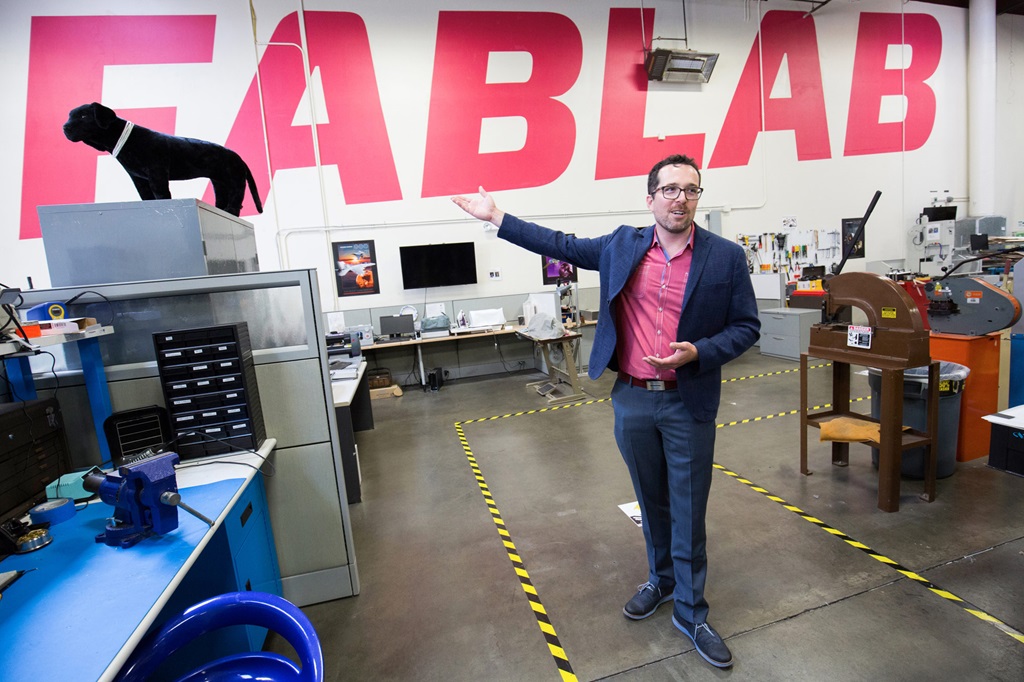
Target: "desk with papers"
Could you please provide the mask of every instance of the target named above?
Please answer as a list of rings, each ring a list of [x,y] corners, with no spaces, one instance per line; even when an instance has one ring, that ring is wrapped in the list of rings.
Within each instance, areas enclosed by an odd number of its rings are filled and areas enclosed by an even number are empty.
[[[331,385],[341,451],[342,468],[344,473],[347,498],[350,504],[361,501],[361,478],[358,456],[358,446],[355,441],[355,432],[374,429],[371,399],[366,374],[367,363],[361,356],[350,359],[356,364],[352,378],[333,377],[335,371],[349,373],[348,368],[344,370],[332,370],[332,380]]]

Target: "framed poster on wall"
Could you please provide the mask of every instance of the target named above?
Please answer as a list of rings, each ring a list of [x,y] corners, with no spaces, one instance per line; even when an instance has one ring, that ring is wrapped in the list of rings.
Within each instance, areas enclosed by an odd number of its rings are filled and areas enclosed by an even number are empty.
[[[376,264],[374,240],[355,242],[332,242],[332,259],[335,267],[337,291],[339,297],[375,294],[380,293],[380,289]]]

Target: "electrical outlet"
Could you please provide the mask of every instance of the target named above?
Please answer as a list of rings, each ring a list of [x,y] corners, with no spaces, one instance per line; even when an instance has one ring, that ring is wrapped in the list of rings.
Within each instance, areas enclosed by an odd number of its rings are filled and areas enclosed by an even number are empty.
[[[502,274],[500,269],[494,269],[489,271],[489,279],[493,281],[497,281],[502,279]]]

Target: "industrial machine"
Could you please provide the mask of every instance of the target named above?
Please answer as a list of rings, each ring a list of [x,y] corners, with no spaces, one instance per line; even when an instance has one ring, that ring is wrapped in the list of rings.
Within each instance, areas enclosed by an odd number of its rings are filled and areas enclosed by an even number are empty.
[[[825,280],[822,322],[811,327],[807,352],[800,354],[801,400],[800,472],[806,476],[812,473],[808,465],[807,431],[810,426],[830,432],[833,466],[848,466],[850,440],[870,443],[879,449],[878,508],[888,512],[898,511],[900,496],[900,453],[910,447],[925,447],[927,460],[923,498],[929,502],[935,499],[936,452],[934,435],[937,429],[938,364],[931,361],[928,333],[917,304],[898,283],[880,274],[867,272],[841,273],[850,253],[849,249],[830,278]],[[930,403],[926,431],[902,428],[902,386],[904,369],[928,365]],[[850,406],[850,367],[854,364],[878,368],[881,372],[881,391],[880,420],[852,412]],[[809,356],[832,361],[832,402],[828,410],[813,412],[809,405],[807,375]],[[839,313],[849,307],[857,307],[867,316],[867,325],[850,325],[839,320]],[[860,242],[863,230],[881,194],[876,192],[850,245]],[[852,438],[835,430],[855,429],[860,433]]]
[[[359,334],[346,331],[338,333],[328,333],[326,337],[327,351],[329,356],[344,355],[351,357],[358,357],[361,353],[361,342]]]
[[[930,220],[926,211],[919,219],[916,229],[909,231],[906,253],[906,267],[928,276],[939,277],[960,266],[966,260],[970,264],[960,268],[962,274],[975,274],[980,272],[980,262],[973,258],[972,236],[1001,237],[1006,236],[1006,218],[1001,216],[981,216],[958,219]]]
[[[937,277],[921,277],[908,272],[890,272],[886,276],[899,283],[915,302],[925,319],[926,328],[939,333],[973,336],[980,336],[1012,327],[1021,318],[1021,305],[1016,297],[979,276],[965,275],[964,271],[975,271],[980,262],[989,258],[1014,258],[1024,247],[1014,247],[993,251],[975,251],[973,255],[964,257],[955,265]]]
[[[852,272],[834,276],[826,281],[826,291],[823,310],[824,321],[811,327],[808,353],[816,357],[829,357],[840,354],[845,362],[882,368],[905,368],[927,365],[930,361],[928,332],[924,325],[921,313],[914,301],[898,284],[878,273]],[[847,323],[836,321],[841,310],[851,305],[863,311],[867,318],[867,326],[853,327]]]
[[[928,301],[927,317],[929,328],[935,332],[980,336],[1013,326],[1021,318],[1021,306],[1016,297],[981,279],[972,277],[952,277],[924,283],[923,287]]]

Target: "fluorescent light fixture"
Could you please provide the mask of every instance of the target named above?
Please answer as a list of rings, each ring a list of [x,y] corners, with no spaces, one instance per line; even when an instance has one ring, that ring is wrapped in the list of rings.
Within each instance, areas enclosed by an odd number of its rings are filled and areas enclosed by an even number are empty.
[[[706,53],[687,50],[677,51],[665,49],[656,49],[648,53],[645,65],[649,80],[691,83],[704,83],[708,82],[719,55],[715,53]]]

